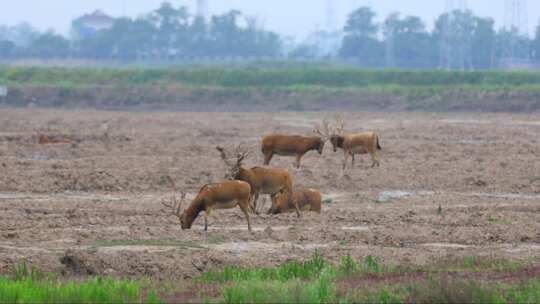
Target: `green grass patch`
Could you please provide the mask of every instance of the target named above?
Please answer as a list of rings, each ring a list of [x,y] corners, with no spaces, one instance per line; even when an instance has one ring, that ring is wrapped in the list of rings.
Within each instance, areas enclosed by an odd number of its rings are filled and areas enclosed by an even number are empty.
[[[125,280],[120,280],[109,278],[94,278],[86,280],[67,282],[59,277],[51,274],[46,274],[34,268],[28,268],[25,263],[16,267],[13,271],[11,277],[0,277],[0,303],[29,303],[33,304],[48,303],[161,303],[155,292],[150,292],[144,298],[140,282]]]

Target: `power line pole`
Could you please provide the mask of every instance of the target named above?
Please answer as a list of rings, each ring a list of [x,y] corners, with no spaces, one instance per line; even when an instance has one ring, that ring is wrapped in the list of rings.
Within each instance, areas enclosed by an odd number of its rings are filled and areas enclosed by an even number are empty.
[[[512,64],[520,57],[523,59],[529,59],[528,46],[519,43],[519,36],[523,36],[528,37],[529,32],[528,23],[527,0],[505,0],[505,28],[510,34],[510,38],[505,47],[505,56],[507,57],[505,60]],[[524,54],[525,58],[522,58]]]
[[[202,18],[206,20],[208,16],[208,0],[197,0],[196,5],[197,5],[196,12],[196,16],[200,18]]]
[[[336,29],[336,13],[335,0],[327,0],[326,3],[326,9],[325,13],[326,23],[326,30],[329,34],[330,33],[334,32]]]
[[[462,33],[457,27],[454,13],[457,11],[465,12],[468,8],[468,0],[446,0],[445,14],[447,15],[442,29],[440,47],[440,58],[439,67],[442,69],[450,70],[455,67],[458,67],[463,70],[471,67],[471,55],[470,51],[471,47],[471,41],[465,37],[466,33]]]

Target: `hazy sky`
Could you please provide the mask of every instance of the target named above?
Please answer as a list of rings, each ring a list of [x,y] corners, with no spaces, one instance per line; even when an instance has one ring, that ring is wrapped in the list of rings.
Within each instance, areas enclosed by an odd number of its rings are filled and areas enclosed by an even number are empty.
[[[164,0],[0,0],[0,24],[15,24],[22,21],[27,21],[41,29],[47,29],[51,28],[60,33],[67,34],[72,19],[98,8],[113,16],[127,15],[132,16],[137,16],[157,7]],[[326,5],[326,0],[209,0],[211,13],[220,13],[234,7],[240,9],[248,15],[258,17],[265,28],[288,34],[302,36],[314,30],[318,24],[322,27],[326,24],[324,16]],[[437,15],[445,10],[445,0],[334,0],[336,7],[336,17],[339,27],[343,24],[346,15],[354,6],[369,4],[378,12],[380,17],[395,11],[420,16],[431,26]],[[500,26],[504,21],[504,0],[468,0],[469,8],[479,15],[493,17]],[[531,35],[540,18],[540,0],[528,0],[528,20]],[[196,0],[170,0],[175,6],[184,5],[194,7]]]

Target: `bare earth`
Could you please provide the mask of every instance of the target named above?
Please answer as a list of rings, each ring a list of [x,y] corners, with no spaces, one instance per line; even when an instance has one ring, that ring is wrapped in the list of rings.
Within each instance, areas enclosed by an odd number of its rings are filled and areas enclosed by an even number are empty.
[[[334,262],[349,252],[358,259],[371,254],[388,264],[424,264],[470,256],[524,260],[540,257],[540,115],[400,113],[344,113],[348,130],[371,130],[379,132],[382,138],[381,167],[372,169],[367,155],[352,169],[341,172],[342,153],[333,153],[328,145],[322,157],[312,151],[304,158],[302,170],[293,169],[293,158],[274,158],[272,165],[287,168],[295,178],[295,185],[321,189],[325,199],[322,215],[306,213],[298,220],[295,214],[253,217],[254,233],[248,233],[245,219],[239,209],[212,213],[209,232],[203,232],[203,217],[198,218],[192,230],[182,232],[175,217],[169,216],[160,203],[174,195],[173,180],[177,189],[187,191],[192,198],[203,184],[222,180],[226,169],[214,147],[218,145],[232,146],[241,142],[252,148],[253,155],[245,165],[254,166],[262,164],[259,142],[262,135],[272,132],[306,134],[325,116],[332,117],[333,113],[144,113],[16,109],[0,109],[0,274],[8,273],[12,267],[25,261],[45,270],[86,275],[145,276],[156,278],[190,278],[202,271],[229,265],[273,265],[291,259],[308,258],[315,249]],[[69,139],[70,143],[38,144],[38,134]]]

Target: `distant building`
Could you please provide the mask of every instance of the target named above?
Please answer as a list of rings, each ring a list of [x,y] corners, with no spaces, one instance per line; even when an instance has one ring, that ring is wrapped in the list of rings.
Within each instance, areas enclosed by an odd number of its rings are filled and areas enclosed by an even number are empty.
[[[113,27],[115,19],[107,15],[100,10],[96,10],[96,11],[90,14],[86,14],[78,18],[73,21],[72,35],[75,40],[80,40],[93,37],[100,31],[109,29]]]

